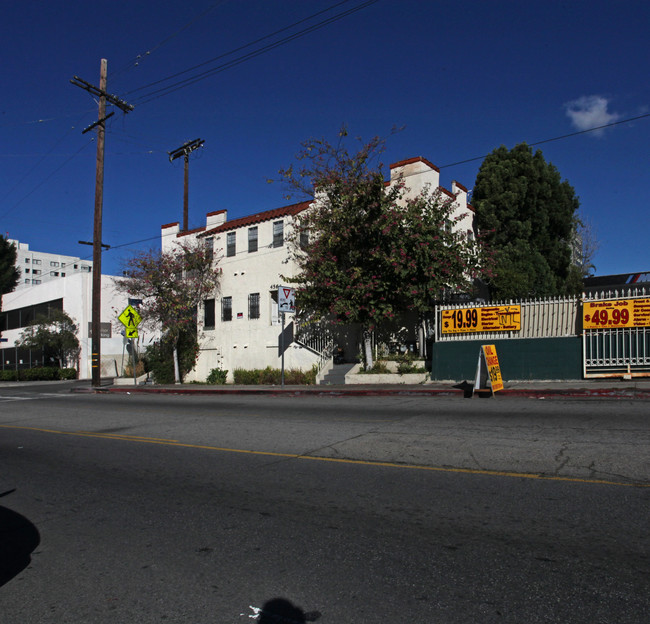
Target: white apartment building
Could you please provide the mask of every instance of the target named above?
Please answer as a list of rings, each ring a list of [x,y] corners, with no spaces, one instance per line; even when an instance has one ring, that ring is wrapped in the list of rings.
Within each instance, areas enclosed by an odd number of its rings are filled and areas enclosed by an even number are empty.
[[[16,290],[39,285],[78,273],[92,273],[92,261],[82,259],[77,257],[45,252],[31,251],[29,245],[13,239],[8,239],[9,244],[14,244],[17,254],[16,265],[21,274]]]
[[[296,216],[309,207],[310,202],[304,202],[228,221],[226,210],[207,213],[205,226],[181,233],[179,223],[166,224],[161,227],[161,246],[163,252],[173,249],[175,244],[189,238],[203,241],[212,249],[221,271],[220,290],[199,310],[198,325],[200,352],[195,369],[188,375],[187,380],[204,380],[213,368],[228,370],[228,379],[232,381],[234,369],[280,368],[281,359],[280,346],[281,320],[278,313],[277,292],[279,287],[286,284],[285,278],[296,274],[297,267],[291,257],[287,242]],[[402,178],[408,190],[407,196],[416,195],[426,188],[439,191],[454,200],[454,228],[473,236],[473,209],[467,202],[467,189],[454,180],[451,192],[439,186],[439,169],[424,158],[413,158],[391,165],[391,184]],[[287,317],[284,334],[285,350],[285,368],[307,370],[320,361],[321,353],[295,339],[296,334],[291,317]]]

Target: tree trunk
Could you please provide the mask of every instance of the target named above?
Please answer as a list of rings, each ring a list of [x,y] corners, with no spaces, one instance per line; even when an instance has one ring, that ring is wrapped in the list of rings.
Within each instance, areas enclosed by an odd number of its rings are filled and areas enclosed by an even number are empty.
[[[174,343],[173,353],[174,367],[174,372],[175,384],[181,384],[180,374],[179,370],[178,349],[178,343],[179,339],[177,337]]]
[[[368,330],[364,330],[363,333],[364,348],[366,365],[366,370],[370,369],[374,366],[372,351],[371,336],[371,332]]]
[[[426,341],[427,329],[426,320],[424,316],[420,316],[418,326],[418,354],[421,359],[426,359],[427,355],[426,350]]]

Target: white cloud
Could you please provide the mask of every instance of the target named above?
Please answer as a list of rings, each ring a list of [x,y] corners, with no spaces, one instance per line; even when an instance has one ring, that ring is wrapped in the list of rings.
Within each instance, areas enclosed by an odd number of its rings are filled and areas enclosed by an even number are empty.
[[[587,130],[613,123],[621,118],[620,114],[608,111],[609,102],[605,97],[597,95],[591,95],[581,97],[565,104],[566,113],[575,128],[580,131]],[[594,130],[594,135],[603,135],[604,129]]]

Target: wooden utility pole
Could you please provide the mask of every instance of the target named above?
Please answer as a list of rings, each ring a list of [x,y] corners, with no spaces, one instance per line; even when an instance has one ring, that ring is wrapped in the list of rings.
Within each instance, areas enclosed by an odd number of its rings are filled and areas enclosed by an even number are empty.
[[[186,142],[180,147],[172,151],[168,152],[170,162],[184,155],[184,193],[183,216],[183,226],[181,231],[188,231],[188,198],[189,176],[189,154],[203,145],[205,141],[201,139],[194,139],[196,140]]]
[[[93,262],[91,328],[92,337],[91,342],[92,356],[91,360],[92,386],[98,388],[101,384],[101,263],[102,241],[102,223],[103,201],[105,126],[105,121],[115,113],[106,114],[106,101],[118,107],[125,113],[130,112],[134,108],[115,96],[106,93],[107,73],[107,60],[102,58],[100,68],[100,82],[98,88],[75,76],[70,82],[99,97],[99,104],[98,121],[85,129],[83,133],[97,127],[97,147],[93,239]]]

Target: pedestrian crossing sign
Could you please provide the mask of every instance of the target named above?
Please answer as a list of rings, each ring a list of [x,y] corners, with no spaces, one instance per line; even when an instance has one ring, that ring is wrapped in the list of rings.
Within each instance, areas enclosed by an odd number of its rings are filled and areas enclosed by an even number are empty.
[[[128,305],[119,316],[118,319],[126,328],[127,332],[127,337],[137,337],[137,328],[140,323],[142,319],[140,315],[136,309],[132,305]],[[136,330],[136,336],[129,336],[129,329]]]

